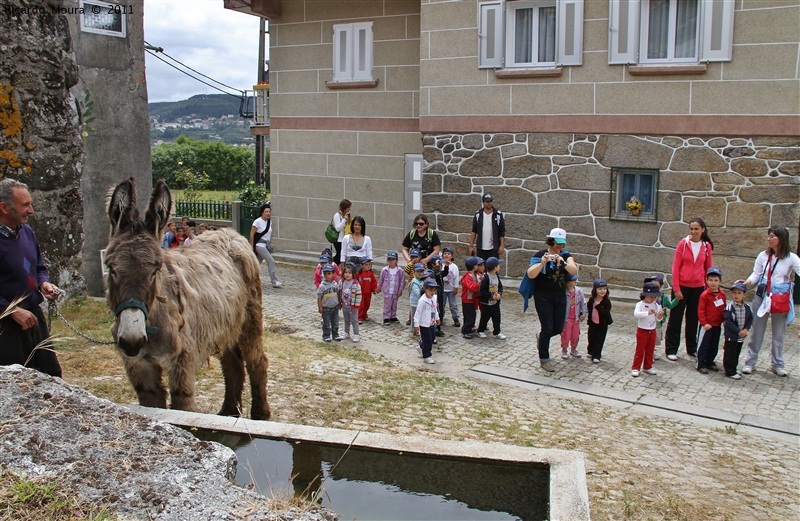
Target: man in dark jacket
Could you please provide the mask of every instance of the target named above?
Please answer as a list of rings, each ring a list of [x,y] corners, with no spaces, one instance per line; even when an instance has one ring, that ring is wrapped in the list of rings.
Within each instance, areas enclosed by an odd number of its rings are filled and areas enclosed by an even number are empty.
[[[51,345],[45,342],[49,336],[45,319],[40,307],[44,298],[55,299],[57,288],[51,283],[32,228],[27,223],[28,217],[34,213],[31,196],[26,185],[15,180],[6,178],[0,181],[0,314],[5,315],[0,321],[0,365],[22,364],[54,376],[61,376],[61,368]],[[21,298],[13,307],[12,301]]]
[[[471,255],[476,255],[485,261],[490,257],[502,258],[504,252],[505,230],[504,214],[493,207],[493,198],[491,194],[484,194],[482,198],[483,208],[474,214],[472,225],[472,230],[469,250]]]

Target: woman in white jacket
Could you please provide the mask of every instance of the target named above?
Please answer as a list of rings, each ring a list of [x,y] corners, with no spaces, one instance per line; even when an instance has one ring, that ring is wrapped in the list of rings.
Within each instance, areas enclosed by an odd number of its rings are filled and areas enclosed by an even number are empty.
[[[789,250],[789,233],[786,227],[769,227],[768,232],[768,248],[757,256],[752,274],[744,282],[749,285],[759,285],[752,303],[754,318],[745,364],[742,370],[742,374],[751,374],[754,370],[762,344],[768,320],[772,318],[772,328],[771,371],[782,378],[788,375],[783,356],[784,338],[788,323],[795,317],[791,299],[793,273],[800,275],[800,258]],[[789,313],[778,314],[758,312],[765,294],[783,294],[789,292]]]

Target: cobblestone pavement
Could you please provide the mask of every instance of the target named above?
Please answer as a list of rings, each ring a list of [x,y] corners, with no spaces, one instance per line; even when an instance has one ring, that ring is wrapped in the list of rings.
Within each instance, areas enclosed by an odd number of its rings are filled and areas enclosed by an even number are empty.
[[[416,342],[405,323],[409,308],[407,294],[402,296],[397,310],[402,322],[386,326],[382,324],[382,294],[373,296],[368,319],[360,326],[361,341],[355,345],[349,338],[342,342],[400,361],[442,374],[463,373],[474,366],[483,365],[538,375],[537,384],[550,377],[554,383],[587,384],[597,388],[660,399],[701,409],[706,408],[750,415],[795,425],[800,424],[800,357],[798,353],[797,322],[789,327],[785,354],[788,377],[782,378],[770,372],[768,331],[755,373],[736,381],[725,377],[723,372],[702,375],[695,370],[692,360],[683,352],[675,363],[663,357],[653,365],[659,374],[633,378],[630,373],[633,352],[635,325],[632,304],[615,303],[612,312],[614,323],[609,329],[601,364],[594,364],[585,357],[585,325],[582,325],[580,351],[584,357],[565,360],[560,359],[560,337],[552,338],[550,352],[557,371],[549,374],[540,369],[535,344],[538,322],[532,306],[523,316],[521,296],[510,288],[505,291],[502,307],[502,330],[507,340],[463,338],[447,312],[443,329],[446,334],[434,349],[435,365],[423,364],[417,353]],[[268,317],[295,330],[298,336],[321,340],[320,320],[316,305],[312,271],[308,268],[279,264],[278,273],[283,286],[275,289],[267,281],[264,285],[264,309]],[[269,281],[265,268],[262,264],[262,280]],[[722,349],[716,363],[721,367]],[[340,334],[345,330],[340,316]]]

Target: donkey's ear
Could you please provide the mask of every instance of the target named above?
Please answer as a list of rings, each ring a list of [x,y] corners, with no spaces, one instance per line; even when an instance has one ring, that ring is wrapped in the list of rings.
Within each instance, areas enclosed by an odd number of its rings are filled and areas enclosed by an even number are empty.
[[[166,183],[162,180],[158,180],[153,190],[145,217],[145,224],[148,230],[152,231],[157,237],[160,236],[162,231],[168,223],[170,217],[172,206],[172,200],[170,191]]]
[[[110,236],[114,236],[128,228],[134,218],[138,217],[138,211],[136,207],[136,202],[135,179],[132,177],[117,185],[108,201],[107,212],[111,225]]]

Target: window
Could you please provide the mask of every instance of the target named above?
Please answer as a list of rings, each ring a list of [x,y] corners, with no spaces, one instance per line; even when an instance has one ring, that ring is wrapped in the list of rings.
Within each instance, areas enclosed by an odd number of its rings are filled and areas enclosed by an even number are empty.
[[[368,81],[373,80],[372,67],[373,45],[372,22],[361,22],[363,23],[341,24],[333,26],[333,82]]]
[[[732,55],[732,41],[734,0],[610,0],[609,64],[680,64],[730,60]]]
[[[582,55],[583,0],[505,0],[479,4],[479,68],[520,68],[553,67],[563,65],[581,65]]]
[[[658,170],[627,168],[612,168],[611,203],[611,219],[634,220],[652,222],[657,221]]]
[[[81,0],[80,6],[83,11],[80,15],[80,25],[81,31],[125,38],[126,36],[126,15],[131,12],[131,7],[107,3],[99,1]]]

